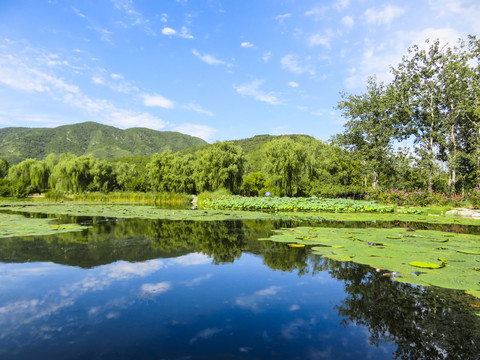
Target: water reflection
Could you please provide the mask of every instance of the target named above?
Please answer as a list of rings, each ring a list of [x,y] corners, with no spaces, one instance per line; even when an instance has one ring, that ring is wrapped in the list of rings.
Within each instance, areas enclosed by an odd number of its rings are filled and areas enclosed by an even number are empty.
[[[284,244],[256,240],[268,236],[274,228],[290,224],[266,221],[189,222],[134,220],[107,221],[82,219],[96,225],[82,233],[70,233],[38,238],[15,238],[0,240],[0,294],[0,357],[11,359],[82,359],[218,358],[345,359],[371,358],[376,359],[477,359],[480,352],[480,323],[471,306],[475,301],[460,292],[395,283],[366,266],[338,262],[310,254],[308,248],[291,248]]]

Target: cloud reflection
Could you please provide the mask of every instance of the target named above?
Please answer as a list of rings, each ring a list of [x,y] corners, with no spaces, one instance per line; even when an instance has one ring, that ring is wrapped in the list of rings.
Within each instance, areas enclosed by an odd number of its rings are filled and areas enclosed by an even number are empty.
[[[143,284],[141,287],[142,293],[146,295],[155,296],[159,295],[171,289],[171,284],[172,283],[164,281],[166,282],[161,282],[154,284],[146,283],[148,284]]]
[[[253,294],[239,297],[234,301],[236,305],[250,310],[257,313],[263,311],[260,306],[263,301],[268,297],[276,295],[282,288],[278,286],[271,286],[264,289],[254,292]]]
[[[197,340],[201,339],[205,340],[210,338],[216,334],[222,332],[223,330],[224,329],[212,328],[207,328],[203,330],[196,334],[196,336],[191,339],[189,343],[192,344],[196,342]]]
[[[199,253],[192,253],[187,255],[181,256],[171,260],[172,263],[177,264],[184,266],[202,265],[211,263],[211,259],[212,258],[207,255]]]

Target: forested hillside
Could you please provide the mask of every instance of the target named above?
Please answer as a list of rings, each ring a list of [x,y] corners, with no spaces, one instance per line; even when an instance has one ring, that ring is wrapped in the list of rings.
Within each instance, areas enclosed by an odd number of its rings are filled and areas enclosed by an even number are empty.
[[[12,165],[28,158],[44,159],[48,154],[72,153],[77,156],[88,155],[101,159],[135,155],[150,155],[170,150],[174,152],[207,143],[202,139],[176,132],[158,131],[145,128],[132,128],[124,130],[113,127],[92,122],[86,122],[77,124],[61,126],[56,128],[21,128],[13,127],[0,129],[0,158],[4,158]]]

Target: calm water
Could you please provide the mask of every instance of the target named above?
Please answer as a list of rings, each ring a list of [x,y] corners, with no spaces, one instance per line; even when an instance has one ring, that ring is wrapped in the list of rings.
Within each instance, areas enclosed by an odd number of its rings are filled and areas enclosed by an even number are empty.
[[[268,237],[274,228],[292,224],[267,221],[183,222],[141,220],[119,220],[75,218],[69,220],[93,225],[85,232],[41,237],[0,239],[0,359],[362,359],[478,359],[480,352],[480,318],[472,313],[471,299],[459,292],[400,284],[380,275],[368,267],[333,261],[309,254],[309,250],[257,239]]]

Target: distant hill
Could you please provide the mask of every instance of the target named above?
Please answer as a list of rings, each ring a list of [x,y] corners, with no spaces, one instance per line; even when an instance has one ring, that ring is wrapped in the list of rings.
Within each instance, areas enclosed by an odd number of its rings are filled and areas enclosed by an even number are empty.
[[[31,128],[13,127],[0,129],[0,158],[4,158],[12,165],[28,158],[44,159],[49,153],[72,153],[78,156],[90,155],[100,159],[104,159],[128,156],[149,155],[169,150],[176,151],[208,144],[203,139],[175,132],[165,131],[158,131],[145,128],[132,128],[124,130],[93,122],[86,122],[77,124],[61,126],[54,128]]]

